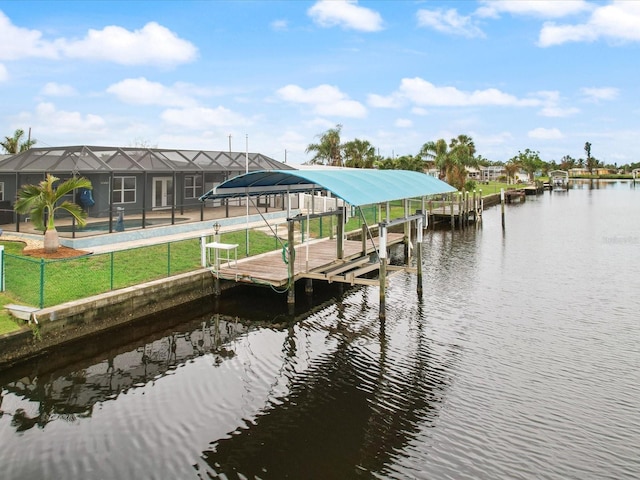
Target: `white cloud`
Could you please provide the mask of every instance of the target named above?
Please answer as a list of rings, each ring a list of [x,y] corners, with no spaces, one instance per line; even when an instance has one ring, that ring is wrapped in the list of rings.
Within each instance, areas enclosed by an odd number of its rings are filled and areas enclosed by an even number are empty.
[[[379,13],[367,8],[362,7],[358,5],[356,0],[319,0],[307,12],[309,16],[313,19],[315,23],[323,27],[327,27],[340,26],[345,29],[350,29],[360,31],[369,32],[380,31],[383,27],[382,23],[382,18]]]
[[[181,84],[177,84],[172,87],[167,87],[157,82],[152,82],[143,77],[133,79],[126,79],[108,87],[107,92],[112,94],[125,103],[137,105],[157,105],[175,107],[183,107],[194,106],[197,102],[188,94],[194,91],[189,85]]]
[[[411,109],[411,113],[412,113],[415,115],[421,116],[425,116],[429,114],[428,110],[424,108],[420,107],[414,107]]]
[[[442,33],[458,35],[470,38],[481,37],[485,36],[481,29],[475,24],[470,16],[461,16],[455,9],[441,10],[426,10],[422,9],[417,11],[418,26],[431,28]]]
[[[564,136],[559,129],[555,128],[550,129],[544,128],[537,128],[528,132],[528,137],[531,138],[547,140],[552,140],[564,138]]]
[[[108,26],[101,30],[90,30],[82,40],[73,40],[62,38],[51,40],[45,40],[40,31],[16,27],[4,13],[0,11],[0,60],[17,60],[32,57],[56,59],[63,57],[112,62],[125,65],[150,65],[171,66],[192,61],[197,57],[197,49],[193,44],[180,38],[168,29],[154,22],[147,23],[141,30],[130,31],[118,26]]]
[[[589,3],[583,0],[555,0],[551,1],[531,0],[482,0],[482,6],[475,12],[477,16],[497,18],[501,13],[506,13],[516,15],[535,16],[545,18],[558,18],[583,12],[592,8]]]
[[[538,42],[539,46],[546,47],[562,44],[568,42],[591,42],[603,38],[615,42],[633,42],[640,41],[640,3],[629,1],[618,1],[594,9],[588,21],[582,24],[568,25],[559,25],[553,22],[545,23],[540,33]]]
[[[59,97],[68,96],[72,96],[76,94],[76,90],[72,86],[68,85],[60,84],[53,82],[48,82],[41,90],[42,95]]]
[[[439,87],[419,77],[402,79],[399,89],[396,94],[420,106],[451,106],[455,107],[464,106],[536,106],[540,104],[540,99],[521,99],[493,88],[468,92],[449,86]]]
[[[575,107],[562,107],[561,104],[563,100],[562,99],[559,91],[538,91],[534,95],[541,100],[542,107],[539,113],[540,115],[548,117],[567,117],[579,113],[579,109]]]
[[[402,99],[395,95],[387,96],[383,96],[375,94],[369,94],[367,102],[371,107],[380,108],[396,108],[400,107],[402,103]]]
[[[274,20],[270,25],[271,29],[277,31],[283,31],[288,29],[288,24],[287,20],[281,19],[277,20]]]
[[[367,110],[361,103],[350,99],[336,87],[324,84],[314,88],[304,89],[296,85],[291,84],[279,89],[276,93],[283,100],[293,103],[311,105],[315,114],[326,116],[341,116],[355,118],[362,118],[366,116]]]
[[[9,77],[8,71],[4,65],[0,63],[0,82],[8,81]]]
[[[163,112],[161,117],[166,123],[191,129],[200,130],[213,127],[223,127],[251,125],[250,120],[224,107],[220,106],[216,108],[193,107],[178,109],[168,109]]]
[[[394,123],[396,127],[401,128],[410,128],[413,126],[413,122],[409,119],[402,118],[398,118]]]
[[[90,29],[85,38],[79,41],[57,40],[56,45],[65,55],[71,58],[80,58],[90,60],[105,60],[124,65],[153,65],[170,66],[193,61],[197,56],[197,48],[189,42],[179,38],[168,29],[154,22],[149,22],[141,29],[132,32],[118,26],[108,26],[101,30]]]
[[[57,134],[74,134],[80,131],[84,133],[99,133],[104,130],[106,123],[103,118],[97,115],[89,114],[84,115],[79,112],[73,112],[61,110],[57,110],[53,103],[44,102],[37,105],[35,113],[34,123],[43,127],[37,128],[34,125],[34,130],[39,130],[46,131],[48,135]]]
[[[36,30],[30,30],[18,27],[12,24],[9,18],[0,10],[0,60],[15,60],[22,59],[26,57],[35,57],[54,58],[58,57],[56,48],[50,43],[42,40],[42,33]]]
[[[580,112],[580,109],[573,107],[562,107],[555,105],[547,105],[540,110],[540,115],[548,117],[566,117],[574,115]]]
[[[618,97],[619,91],[618,89],[610,87],[594,88],[588,88],[586,87],[581,89],[582,95],[586,97],[590,101],[596,102],[602,100],[612,100]]]

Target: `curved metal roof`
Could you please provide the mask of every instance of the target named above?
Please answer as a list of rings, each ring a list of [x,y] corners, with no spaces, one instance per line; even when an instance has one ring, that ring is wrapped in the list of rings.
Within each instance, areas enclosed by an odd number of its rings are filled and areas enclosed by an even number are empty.
[[[354,206],[369,205],[407,198],[413,198],[457,191],[454,187],[434,177],[419,172],[399,170],[353,169],[334,169],[284,170],[256,171],[234,177],[222,183],[201,197],[200,200],[251,195],[252,196],[286,192],[290,193],[303,192],[314,190],[327,190],[337,197]]]

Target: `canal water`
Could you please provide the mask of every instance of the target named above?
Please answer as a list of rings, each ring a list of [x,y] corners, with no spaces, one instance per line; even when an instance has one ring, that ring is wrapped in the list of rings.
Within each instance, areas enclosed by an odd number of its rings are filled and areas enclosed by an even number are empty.
[[[499,206],[486,210],[482,228],[428,232],[424,246],[424,294],[417,297],[415,276],[401,274],[390,279],[386,323],[378,320],[378,288],[318,286],[312,299],[299,294],[297,312],[287,312],[284,297],[267,289],[238,289],[203,312],[170,312],[157,321],[155,333],[143,325],[98,338],[88,350],[73,347],[0,374],[0,477],[4,479],[358,479],[640,479],[640,189],[627,182],[584,182],[565,192],[549,192],[506,207],[504,231]]]

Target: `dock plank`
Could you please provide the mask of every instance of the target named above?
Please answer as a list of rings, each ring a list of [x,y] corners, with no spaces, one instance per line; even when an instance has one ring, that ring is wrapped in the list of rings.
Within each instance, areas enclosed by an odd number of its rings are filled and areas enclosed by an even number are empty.
[[[238,260],[237,265],[230,265],[226,264],[220,267],[218,274],[221,279],[250,283],[266,283],[276,286],[282,286],[288,284],[288,265],[283,261],[281,249],[265,254]],[[337,260],[337,244],[336,239],[313,240],[308,244],[300,244],[295,246],[294,279],[298,279],[303,277],[306,272],[311,272],[329,268],[335,265]],[[343,261],[350,261],[362,256],[362,242],[358,240],[345,240],[343,247]],[[387,244],[391,245],[403,242],[403,234],[397,233],[388,233]],[[373,253],[373,247],[369,241],[367,247],[367,254]],[[374,245],[379,246],[379,237],[374,237]]]

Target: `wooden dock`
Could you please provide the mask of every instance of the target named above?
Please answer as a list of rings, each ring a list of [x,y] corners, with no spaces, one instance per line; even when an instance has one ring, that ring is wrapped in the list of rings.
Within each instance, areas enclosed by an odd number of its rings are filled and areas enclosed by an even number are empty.
[[[335,281],[353,284],[378,284],[377,280],[361,278],[362,275],[375,271],[379,268],[379,262],[369,263],[369,255],[375,251],[371,239],[367,239],[366,246],[363,252],[363,242],[359,240],[344,240],[342,259],[337,259],[337,240],[326,238],[295,245],[294,279],[289,278],[288,265],[284,260],[288,257],[280,250],[230,262],[223,262],[218,271],[212,270],[220,279],[243,283],[270,285],[276,287],[290,286],[290,282],[305,278],[320,279],[331,282]],[[387,233],[387,246],[402,243],[404,239],[404,235],[400,233]],[[373,241],[377,249],[379,237],[374,237]]]

